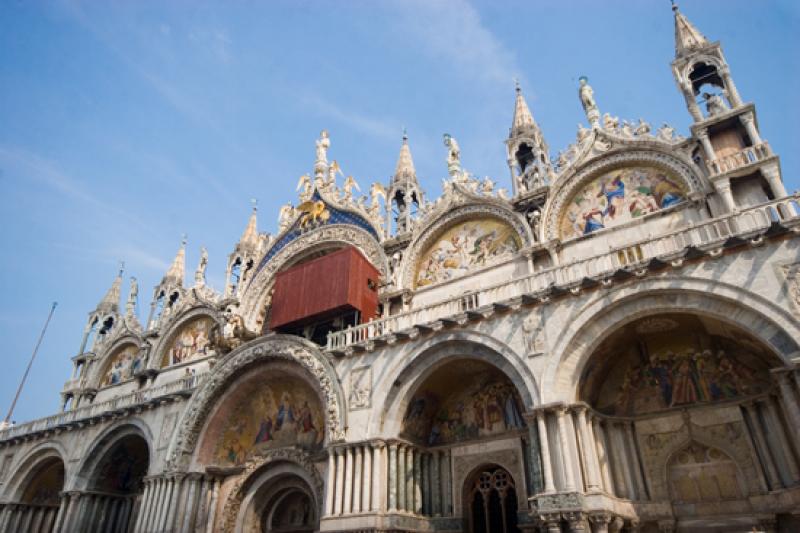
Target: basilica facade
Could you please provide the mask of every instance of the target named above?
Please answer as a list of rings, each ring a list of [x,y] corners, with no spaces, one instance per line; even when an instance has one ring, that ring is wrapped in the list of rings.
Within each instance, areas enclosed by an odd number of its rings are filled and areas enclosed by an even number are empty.
[[[0,532],[286,532],[339,531],[544,532],[799,531],[800,525],[800,200],[784,189],[779,162],[758,126],[755,107],[740,95],[719,43],[710,41],[675,8],[674,76],[693,121],[688,135],[602,113],[588,79],[581,78],[576,101],[587,113],[573,144],[553,156],[518,86],[507,144],[511,191],[468,173],[455,137],[444,136],[443,194],[430,199],[420,187],[408,139],[404,136],[393,178],[358,193],[354,178],[342,175],[326,131],[317,139],[314,166],[298,183],[299,200],[281,208],[277,235],[259,233],[255,208],[227,263],[226,285],[220,294],[205,283],[206,251],[190,280],[185,279],[185,242],[144,310],[137,308],[139,285],[124,286],[121,272],[88,320],[57,414],[0,430]]]

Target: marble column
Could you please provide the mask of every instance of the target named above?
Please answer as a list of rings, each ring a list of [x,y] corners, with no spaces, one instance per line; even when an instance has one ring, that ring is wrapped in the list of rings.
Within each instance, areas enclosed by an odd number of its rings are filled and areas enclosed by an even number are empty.
[[[51,530],[54,533],[60,533],[60,532],[69,502],[69,497],[67,493],[61,491],[60,496],[60,501],[59,508],[54,520],[53,526]],[[0,531],[5,531],[4,524],[3,514],[0,514]]]
[[[173,479],[165,477],[164,480],[164,495],[161,500],[162,504],[158,514],[155,529],[159,532],[165,529],[167,516],[172,500],[172,496],[174,489],[174,483]]]
[[[344,479],[344,491],[343,514],[348,514],[352,512],[353,479],[353,450],[351,446],[344,449],[345,456]]]
[[[330,448],[328,456],[328,464],[327,483],[325,488],[326,492],[325,508],[324,512],[325,516],[332,516],[334,513],[334,499],[335,491],[336,471],[335,456],[334,451]]]
[[[796,461],[795,454],[784,425],[781,420],[780,405],[774,397],[770,395],[765,400],[766,412],[768,413],[770,425],[774,428],[773,433],[776,437],[785,460],[786,466],[792,482],[797,482],[800,478],[800,470]]]
[[[422,514],[423,507],[422,476],[422,468],[420,451],[415,449],[413,456],[413,469],[414,505],[411,509],[417,514]]]
[[[587,483],[587,490],[591,492],[600,490],[600,480],[597,453],[587,425],[586,414],[586,408],[581,406],[577,408],[577,415],[580,439],[582,445]]]
[[[172,490],[170,498],[168,501],[168,509],[165,518],[163,529],[170,531],[177,529],[175,526],[175,518],[178,506],[185,495],[181,496],[186,490],[186,482],[188,479],[182,474],[177,474],[170,477],[170,485],[172,486]]]
[[[427,515],[432,515],[431,508],[431,495],[432,491],[431,486],[431,453],[425,453],[421,455],[420,461],[421,465],[422,487],[422,514]]]
[[[444,451],[442,458],[442,514],[445,516],[449,516],[453,513],[452,490],[452,465],[451,456],[449,451]]]
[[[592,432],[594,437],[597,453],[599,470],[603,481],[604,489],[610,494],[615,494],[614,488],[610,473],[608,449],[606,445],[604,431],[599,417],[593,415],[592,420]]]
[[[775,373],[775,378],[778,384],[780,391],[782,404],[790,422],[789,426],[794,444],[798,448],[800,448],[800,405],[798,405],[798,396],[796,390],[791,381],[790,375],[788,371],[779,371]]]
[[[218,502],[219,492],[221,481],[214,477],[212,484],[208,518],[207,522],[206,533],[212,533],[214,532]]]
[[[713,184],[716,191],[722,199],[728,211],[732,212],[737,209],[735,201],[732,194],[730,180],[729,178],[725,177],[713,181]]]
[[[397,452],[397,510],[406,510],[406,456],[407,450],[404,445],[399,445]]]
[[[789,195],[781,178],[780,169],[777,162],[774,162],[760,167],[761,172],[769,184],[775,198],[779,199]],[[788,204],[789,213],[781,213],[785,216],[792,216],[797,214],[795,208],[790,204]],[[783,373],[788,375],[788,371]]]
[[[387,498],[387,494],[389,486],[388,479],[389,481],[388,466],[386,456],[387,450],[385,444],[381,442],[373,445],[373,468],[372,503],[372,509],[376,511],[382,511],[386,509]]]
[[[740,115],[740,121],[744,127],[753,145],[757,145],[762,144],[762,140],[758,130],[755,125],[755,120],[752,112],[748,112]]]
[[[544,484],[544,489],[545,493],[550,493],[555,492],[554,480],[548,440],[546,418],[546,412],[540,409],[536,414],[538,428],[538,432],[542,461]]]
[[[731,107],[738,107],[742,105],[742,100],[737,88],[730,74],[729,67],[725,66],[719,72],[725,87]]]
[[[764,431],[759,418],[757,406],[752,402],[744,402],[743,406],[750,421],[751,433],[756,445],[756,449],[767,477],[768,484],[770,490],[775,490],[783,487],[776,469],[774,461],[764,436]]]
[[[354,448],[353,456],[354,460],[353,489],[353,501],[352,512],[356,513],[360,513],[362,509],[361,504],[361,492],[363,484],[362,472],[363,458],[362,447],[358,445]]]
[[[344,492],[345,488],[344,481],[345,464],[344,450],[341,448],[335,448],[334,450],[336,454],[336,483],[335,506],[335,514],[341,514],[345,511],[343,509],[344,501]]]
[[[159,504],[162,500],[162,490],[163,486],[162,479],[157,477],[152,479],[152,483],[151,490],[152,494],[147,511],[147,514],[143,524],[142,533],[148,533],[153,530],[157,513],[159,508]]]
[[[388,470],[389,476],[388,504],[389,512],[394,512],[397,510],[398,500],[398,478],[399,474],[398,469],[398,448],[396,444],[390,444],[388,447]]]
[[[433,451],[431,458],[431,484],[432,488],[431,493],[431,514],[434,516],[441,516],[442,512],[441,505],[441,476],[440,474],[441,460],[439,451]]]
[[[406,451],[405,492],[406,491],[405,510],[411,513],[414,509],[414,456],[416,452],[414,448],[408,447]]]
[[[709,137],[707,130],[704,129],[697,132],[697,136],[700,141],[703,148],[706,153],[707,159],[710,163],[716,160],[716,154],[712,144]]]
[[[186,479],[184,483],[186,495],[186,506],[183,511],[184,519],[180,529],[181,533],[190,533],[194,528],[194,524],[197,513],[198,496],[197,494],[198,488],[203,478],[196,474],[191,474]]]
[[[644,500],[648,498],[648,490],[641,466],[640,457],[635,432],[634,422],[628,421],[624,423],[625,429],[625,435],[629,450],[629,455],[631,467],[633,471],[633,479],[636,485],[638,498],[640,500]]]
[[[528,448],[530,477],[531,481],[531,492],[535,494],[544,491],[544,484],[542,468],[542,462],[540,440],[538,433],[537,420],[535,415],[527,415],[526,421],[528,429],[529,439]]]
[[[605,431],[608,441],[608,449],[610,450],[612,471],[614,480],[615,495],[622,498],[633,499],[630,492],[629,485],[625,471],[626,461],[622,453],[622,447],[619,439],[616,425],[612,422],[608,422]]]
[[[192,531],[193,532],[203,531],[207,524],[206,518],[208,514],[209,489],[211,480],[206,475],[201,475],[198,484],[197,506],[196,517]]]
[[[557,417],[560,447],[562,453],[565,482],[564,487],[564,492],[571,492],[576,490],[575,481],[574,470],[572,462],[572,456],[568,430],[567,423],[572,423],[566,419],[569,414],[565,407],[560,407],[557,411]]]
[[[367,512],[373,509],[371,500],[372,492],[372,465],[373,461],[372,452],[372,446],[369,444],[365,444],[363,448],[363,475],[362,498],[361,507],[363,511]]]

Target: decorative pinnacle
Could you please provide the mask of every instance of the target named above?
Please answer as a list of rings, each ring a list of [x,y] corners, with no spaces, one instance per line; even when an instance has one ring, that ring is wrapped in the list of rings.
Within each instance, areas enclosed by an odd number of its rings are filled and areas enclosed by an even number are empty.
[[[255,198],[251,198],[250,201],[253,207],[253,211],[257,211],[258,200]]]

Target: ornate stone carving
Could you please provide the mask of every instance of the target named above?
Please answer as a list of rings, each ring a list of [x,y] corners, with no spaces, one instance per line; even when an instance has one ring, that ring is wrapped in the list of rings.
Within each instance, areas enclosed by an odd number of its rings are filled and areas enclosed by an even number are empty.
[[[370,367],[361,367],[351,370],[349,381],[349,392],[348,401],[350,410],[363,409],[371,407],[372,380],[372,372]]]
[[[792,264],[782,265],[781,269],[785,277],[786,289],[788,298],[792,304],[793,311],[796,317],[800,318],[800,263],[794,263]]]
[[[546,346],[543,311],[541,307],[530,313],[525,319],[522,326],[523,331],[525,334],[525,342],[528,355],[537,355],[546,352]]]
[[[340,384],[333,368],[316,347],[309,342],[292,336],[264,337],[231,353],[215,366],[213,370],[200,388],[196,390],[183,414],[177,436],[173,442],[167,460],[168,465],[174,469],[188,460],[196,446],[204,423],[219,399],[224,393],[231,382],[246,368],[257,363],[275,359],[286,360],[298,363],[314,378],[326,408],[325,417],[328,442],[338,442],[344,439],[345,429],[344,422],[345,418],[343,396]]]
[[[247,483],[252,475],[271,463],[278,462],[290,462],[303,469],[312,481],[317,503],[321,502],[324,488],[323,482],[308,454],[301,449],[291,447],[287,448],[281,448],[265,451],[251,458],[245,463],[244,468],[234,485],[232,486],[222,512],[222,532],[232,532],[236,530],[236,521],[247,490]]]

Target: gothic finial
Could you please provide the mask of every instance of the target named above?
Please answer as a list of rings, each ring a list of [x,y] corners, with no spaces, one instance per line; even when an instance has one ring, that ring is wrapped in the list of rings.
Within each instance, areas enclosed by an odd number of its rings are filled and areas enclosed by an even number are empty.
[[[257,211],[258,200],[255,198],[251,198],[250,201],[253,208],[253,211]]]
[[[708,44],[708,40],[679,10],[676,4],[673,1],[672,9],[674,13],[675,33],[675,41],[676,57],[680,57],[690,51]]]
[[[185,249],[187,242],[187,235],[183,233],[181,245],[168,271],[165,275],[162,281],[162,284],[172,283],[176,285],[182,286],[183,284],[185,268]]]
[[[396,166],[395,173],[392,180],[393,183],[400,181],[416,180],[416,174],[414,165],[408,142],[408,137],[406,128],[404,127],[401,147]]]
[[[122,276],[123,273],[125,268],[125,263],[123,259],[120,263],[118,276]]]
[[[514,80],[516,85],[515,89],[516,95],[514,113],[510,135],[512,137],[525,130],[535,127],[535,123],[532,114],[522,93],[521,88],[517,79]]]

